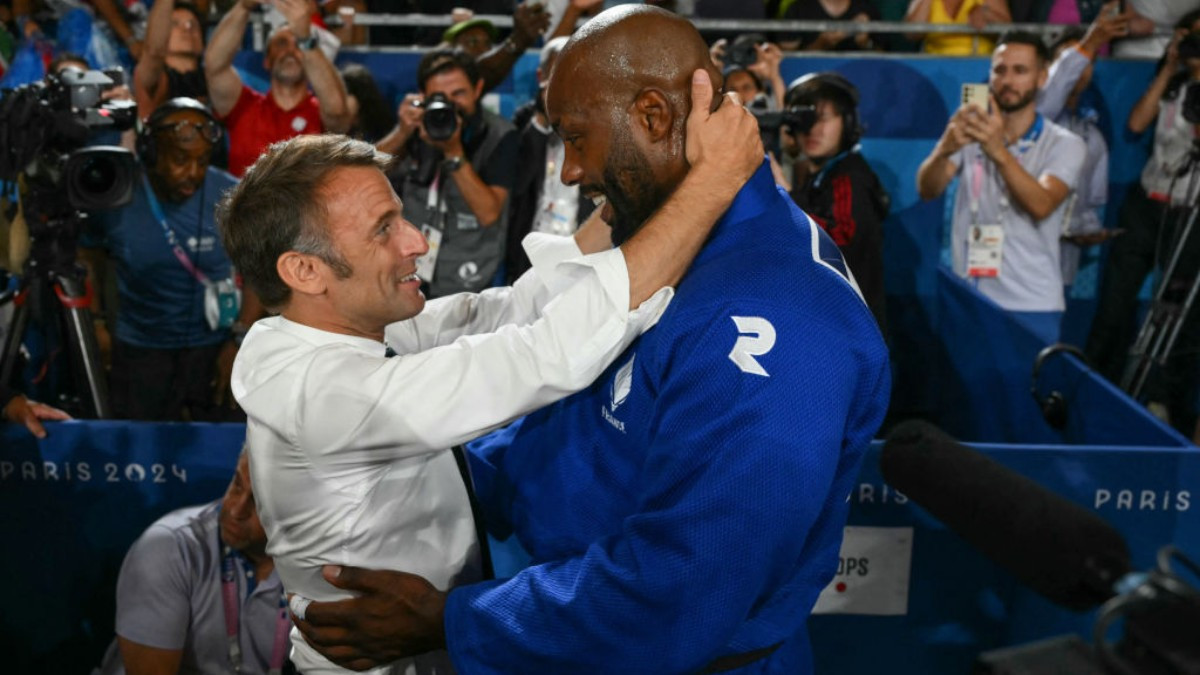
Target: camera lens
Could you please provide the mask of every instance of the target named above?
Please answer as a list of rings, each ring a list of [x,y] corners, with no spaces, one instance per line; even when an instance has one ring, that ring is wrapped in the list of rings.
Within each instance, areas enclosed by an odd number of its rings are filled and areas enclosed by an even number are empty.
[[[136,176],[136,166],[132,153],[122,148],[105,146],[95,146],[74,151],[68,158],[64,168],[64,179],[68,203],[74,208],[86,210],[112,208],[128,203],[133,193],[133,186]]]
[[[113,188],[117,178],[117,172],[111,161],[104,157],[89,157],[80,169],[79,178],[79,187],[85,192],[96,195],[103,195]]]

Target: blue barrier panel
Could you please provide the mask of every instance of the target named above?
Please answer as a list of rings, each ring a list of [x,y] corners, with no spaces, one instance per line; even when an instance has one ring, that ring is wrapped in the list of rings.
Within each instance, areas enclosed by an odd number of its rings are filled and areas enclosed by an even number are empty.
[[[1056,355],[1043,362],[1036,390],[1042,400],[1053,391],[1062,392],[1067,404],[1067,426],[1059,432],[1046,423],[1032,392],[1032,367],[1043,344],[1030,330],[944,267],[939,269],[939,328],[930,340],[938,348],[939,358],[930,364],[925,378],[914,385],[931,390],[939,401],[935,421],[954,436],[968,441],[1031,444],[1120,445],[1194,447],[1185,439],[1070,355]],[[893,396],[904,396],[906,392],[897,388]]]
[[[244,433],[240,425],[133,424],[113,422],[53,423],[50,438],[39,443],[10,424],[0,430],[0,523],[0,571],[6,580],[0,605],[0,641],[7,673],[86,673],[112,638],[114,581],[126,548],[148,524],[169,510],[218,498],[229,480]],[[905,612],[896,616],[818,615],[811,622],[819,673],[876,673],[882,665],[899,674],[963,673],[980,650],[1088,627],[1092,617],[1056,609],[1023,589],[879,478],[877,445],[868,456],[858,484],[851,495],[851,526],[913,527],[911,569]],[[1101,515],[1128,538],[1137,568],[1149,568],[1157,547],[1173,541],[1194,550],[1200,539],[1200,517],[1192,505],[1200,478],[1200,453],[1178,448],[980,447],[993,458]],[[521,566],[520,551],[509,545],[501,550],[501,567],[512,570]],[[859,572],[880,569],[874,561]]]

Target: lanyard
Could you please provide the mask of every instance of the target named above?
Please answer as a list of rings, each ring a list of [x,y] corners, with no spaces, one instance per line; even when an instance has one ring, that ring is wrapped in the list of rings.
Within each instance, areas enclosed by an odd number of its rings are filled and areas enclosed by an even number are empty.
[[[824,178],[833,166],[853,152],[857,152],[861,149],[861,144],[856,144],[851,149],[839,153],[824,163],[818,172],[813,182],[813,187],[819,187]]]
[[[986,158],[981,151],[977,159],[970,168],[970,198],[971,222],[972,226],[978,224],[978,214],[985,176],[988,172],[986,165]],[[1019,162],[1023,155],[1037,142],[1044,128],[1044,117],[1038,112],[1033,123],[1027,131],[1015,144],[1014,153]],[[1002,191],[998,198],[1002,211],[1007,205],[1007,200]]]
[[[164,232],[168,243],[172,248],[174,254],[184,268],[201,284],[206,287],[211,285],[211,281],[197,268],[181,247],[173,230],[169,227],[163,210],[148,180],[147,175],[143,172],[142,181],[149,205],[153,215],[159,222]]]
[[[234,672],[241,673],[243,659],[239,637],[239,620],[240,604],[238,596],[234,557],[235,553],[230,547],[221,543],[218,533],[218,541],[222,548],[222,597],[224,612],[229,660]],[[280,675],[287,655],[288,636],[290,629],[290,621],[288,616],[286,592],[281,588],[276,630],[270,663],[269,675]]]

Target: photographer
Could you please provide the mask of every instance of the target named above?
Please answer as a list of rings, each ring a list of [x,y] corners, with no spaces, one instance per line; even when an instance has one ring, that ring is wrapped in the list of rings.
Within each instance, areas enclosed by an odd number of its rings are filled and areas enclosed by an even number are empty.
[[[484,84],[474,59],[461,50],[437,49],[427,54],[418,65],[417,77],[422,96],[408,95],[400,105],[398,127],[377,145],[378,149],[403,159],[393,178],[404,202],[406,215],[429,239],[431,249],[419,271],[433,298],[463,291],[478,291],[491,285],[503,259],[507,218],[507,202],[517,170],[518,135],[511,123],[479,107]]]
[[[1102,279],[1098,306],[1085,352],[1098,370],[1112,381],[1119,381],[1125,368],[1127,353],[1133,342],[1139,292],[1148,273],[1157,265],[1165,266],[1176,247],[1190,208],[1195,208],[1200,174],[1194,161],[1197,146],[1195,128],[1200,119],[1200,9],[1183,16],[1156,76],[1130,113],[1127,124],[1130,131],[1138,135],[1154,124],[1153,151],[1141,174],[1140,182],[1131,188],[1119,215],[1119,225],[1126,233],[1115,240]],[[1197,311],[1194,305],[1185,322],[1164,373],[1165,400],[1172,425],[1189,437],[1194,433],[1196,414],[1192,403],[1195,392],[1198,342]],[[1191,272],[1182,276],[1191,278],[1200,267],[1200,238],[1193,234],[1184,250],[1178,269]],[[1192,278],[1173,280],[1186,288]]]
[[[796,179],[791,192],[794,201],[827,232],[840,249],[882,331],[885,326],[883,263],[882,258],[883,222],[888,214],[890,199],[876,175],[861,154],[859,142],[862,133],[857,114],[858,91],[852,84],[838,74],[829,72],[806,75],[793,82],[786,93],[788,109],[810,108],[815,116],[809,127],[785,126],[783,133],[792,136],[802,153],[795,167]]]
[[[770,90],[768,100],[770,109],[777,110],[783,108],[783,98],[786,87],[780,69],[784,54],[778,45],[767,42],[762,34],[751,33],[738,36],[731,45],[723,38],[715,42],[710,48],[710,54],[714,63],[722,70],[725,78],[724,91],[737,91],[744,103],[748,104],[760,94]]]

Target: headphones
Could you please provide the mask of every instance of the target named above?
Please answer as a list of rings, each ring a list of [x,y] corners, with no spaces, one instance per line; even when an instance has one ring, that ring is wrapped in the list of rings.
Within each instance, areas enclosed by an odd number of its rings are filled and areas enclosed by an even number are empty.
[[[859,93],[856,87],[847,79],[838,73],[827,71],[807,74],[792,81],[788,86],[785,98],[785,107],[789,108],[807,103],[812,104],[816,99],[826,98],[829,93],[844,98],[847,105],[843,113],[843,129],[840,149],[844,151],[853,147],[861,138],[863,131],[858,115]]]
[[[165,119],[176,112],[185,111],[196,111],[205,117],[207,121],[212,123],[217,130],[218,134],[214,144],[219,143],[223,134],[223,128],[220,122],[206,105],[195,99],[186,97],[177,97],[165,101],[154,110],[146,121],[141,124],[137,134],[136,145],[136,152],[145,167],[149,169],[155,166],[157,158],[157,144],[154,137],[156,132],[160,130]]]
[[[1068,415],[1068,400],[1062,392],[1055,390],[1043,398],[1038,387],[1038,377],[1043,364],[1057,353],[1067,353],[1076,356],[1086,365],[1088,361],[1085,355],[1078,347],[1064,343],[1056,343],[1045,347],[1038,354],[1035,359],[1032,372],[1031,393],[1048,425],[1057,430],[1062,430],[1066,426]]]

